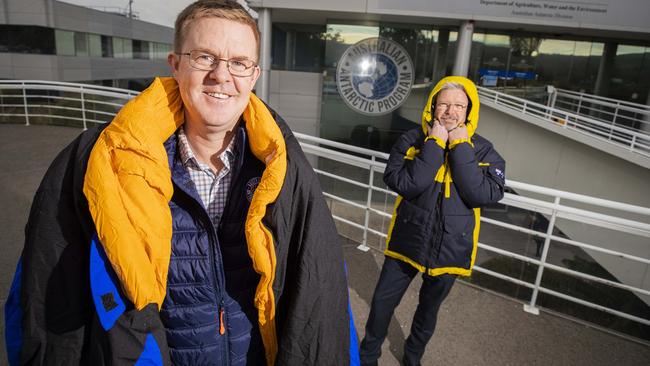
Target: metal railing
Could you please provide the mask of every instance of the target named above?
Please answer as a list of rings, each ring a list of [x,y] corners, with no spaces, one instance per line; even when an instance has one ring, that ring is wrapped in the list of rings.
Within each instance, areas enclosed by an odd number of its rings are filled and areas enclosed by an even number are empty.
[[[650,157],[650,133],[618,125],[611,122],[605,122],[595,118],[552,107],[482,87],[478,87],[481,103],[488,105],[492,104],[510,109],[569,130],[575,131],[594,138],[598,140],[617,145],[644,156]]]
[[[650,298],[649,289],[575,270],[548,261],[550,251],[557,245],[568,246],[596,254],[625,260],[650,268],[650,258],[606,247],[598,243],[585,242],[579,238],[572,239],[558,233],[557,220],[563,220],[610,230],[621,235],[633,235],[645,248],[645,254],[650,248],[650,208],[641,207],[508,180],[507,186],[521,194],[506,193],[500,204],[507,208],[516,208],[542,215],[549,220],[547,230],[540,231],[510,222],[483,216],[480,222],[514,233],[525,234],[543,239],[543,248],[539,259],[501,248],[493,243],[479,242],[479,257],[475,263],[481,263],[481,254],[486,253],[502,256],[537,266],[537,270],[534,281],[530,282],[477,265],[473,268],[477,272],[528,288],[533,291],[524,308],[527,312],[538,313],[538,298],[540,293],[551,295],[576,304],[601,311],[645,325],[650,327],[650,317],[643,317],[582,299],[569,293],[564,293],[542,285],[543,276],[550,270],[607,286],[612,289],[619,289],[632,292],[637,296]],[[380,240],[378,245],[369,244],[369,236],[374,235],[384,240],[387,236],[387,221],[391,219],[395,194],[389,190],[381,183],[377,184],[378,176],[383,174],[388,154],[296,133],[303,149],[308,156],[319,157],[314,170],[322,177],[366,191],[365,199],[344,197],[348,188],[332,188],[328,191],[327,184],[323,184],[325,197],[329,199],[333,215],[336,221],[360,231],[361,235],[352,235],[352,239],[362,242],[358,248],[365,251],[371,249],[383,251],[385,244]],[[587,205],[598,208],[602,211],[615,210],[624,214],[616,215],[575,207],[564,202],[576,202],[576,206]],[[347,171],[357,176],[360,169],[367,172],[364,180],[341,175],[340,171]],[[341,167],[330,170],[320,167],[325,160],[336,162]],[[644,218],[645,222],[628,219],[625,215],[636,215]],[[377,196],[389,196],[393,199],[385,199],[377,205]],[[355,210],[362,212],[357,214],[350,214]],[[540,195],[551,200],[539,199]],[[533,195],[523,195],[524,191]]]
[[[16,123],[24,122],[27,126],[35,121],[42,123],[62,123],[69,124],[72,120],[85,130],[90,125],[109,122],[124,104],[139,93],[130,90],[84,84],[30,80],[0,80],[0,115],[4,118],[11,118],[11,122]]]
[[[641,104],[635,103],[563,89],[557,89],[550,101],[549,106],[568,111],[595,119],[608,124],[643,132],[650,133],[650,106]]]
[[[625,290],[650,301],[650,290],[639,285],[568,268],[549,260],[550,253],[558,246],[577,248],[590,254],[623,260],[650,270],[650,260],[647,256],[650,236],[650,209],[547,188],[509,180],[506,186],[520,194],[507,193],[500,203],[505,210],[525,210],[544,217],[549,223],[545,230],[485,215],[480,219],[484,225],[507,231],[509,236],[525,235],[542,239],[543,243],[539,258],[520,253],[518,247],[504,248],[495,243],[482,241],[478,244],[479,254],[474,270],[479,273],[530,289],[531,293],[524,307],[526,311],[538,313],[539,294],[548,295],[623,318],[650,327],[649,318],[596,303],[544,285],[544,278],[548,273],[555,272],[603,285],[612,290]],[[395,195],[381,181],[388,154],[296,133],[305,153],[310,156],[317,174],[323,179],[356,188],[362,193],[354,197],[346,197],[346,193],[352,189],[324,185],[324,195],[329,200],[333,215],[343,235],[349,236],[361,243],[359,248],[363,250],[383,250]],[[69,83],[30,81],[0,81],[0,119],[10,118],[9,122],[30,124],[30,119],[46,118],[55,123],[64,119],[79,122],[79,128],[87,128],[90,123],[108,122],[125,102],[138,93],[133,91]],[[611,231],[620,236],[633,236],[637,247],[643,247],[644,256],[575,237],[569,238],[558,231],[558,220],[564,220],[564,224],[577,223]],[[584,121],[537,104],[503,94],[494,94],[481,87],[482,98],[542,118],[562,116],[566,122],[566,128],[585,129],[594,128],[591,121]],[[482,265],[482,257],[491,255],[504,257],[537,267],[534,278],[528,281]],[[360,231],[361,235],[345,233],[344,226]],[[638,140],[630,146],[638,148]],[[620,214],[613,214],[607,210],[614,210]],[[350,215],[356,209],[360,214]],[[576,203],[568,206],[567,201]]]

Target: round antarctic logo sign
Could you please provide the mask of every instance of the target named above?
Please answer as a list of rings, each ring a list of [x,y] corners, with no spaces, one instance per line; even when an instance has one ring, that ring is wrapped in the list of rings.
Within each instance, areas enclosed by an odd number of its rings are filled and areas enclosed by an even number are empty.
[[[403,47],[394,41],[380,38],[369,38],[360,41],[347,49],[339,61],[337,69],[336,80],[339,93],[347,105],[358,112],[368,115],[381,115],[389,113],[397,108],[408,98],[413,82],[413,65],[409,55]]]

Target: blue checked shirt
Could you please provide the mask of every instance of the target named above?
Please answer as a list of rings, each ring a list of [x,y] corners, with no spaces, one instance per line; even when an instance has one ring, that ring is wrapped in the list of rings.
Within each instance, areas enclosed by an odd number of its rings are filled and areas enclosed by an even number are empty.
[[[188,142],[183,125],[178,131],[178,142],[180,158],[191,179],[194,183],[199,196],[214,226],[218,227],[222,215],[227,201],[227,197],[231,183],[232,177],[231,170],[236,158],[234,151],[235,144],[235,140],[234,136],[227,147],[218,157],[223,162],[223,167],[217,174],[206,164],[200,163],[196,158]]]

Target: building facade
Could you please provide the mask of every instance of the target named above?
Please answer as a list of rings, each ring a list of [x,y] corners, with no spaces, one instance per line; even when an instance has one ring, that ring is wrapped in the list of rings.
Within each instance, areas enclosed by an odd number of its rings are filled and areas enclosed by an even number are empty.
[[[264,72],[257,86],[259,93],[284,114],[296,130],[360,146],[386,150],[401,131],[419,122],[424,99],[432,85],[444,75],[465,75],[480,85],[539,101],[546,97],[544,90],[546,85],[643,104],[650,103],[650,27],[647,22],[650,3],[644,0],[587,0],[579,2],[563,2],[539,0],[465,0],[443,1],[411,0],[344,0],[322,1],[254,0],[248,2],[259,14],[259,21],[263,36],[270,34],[269,47],[262,47],[261,65]],[[410,59],[410,90],[389,113],[368,113],[373,97],[380,106],[381,92],[366,98],[362,95],[338,93],[346,89],[337,80],[339,64],[348,48],[367,39],[387,40],[403,49]],[[351,89],[363,94],[353,79]]]
[[[432,2],[425,0],[337,0],[327,1],[249,0],[248,4],[257,12],[262,38],[260,65],[263,71],[256,91],[285,117],[295,130],[339,141],[386,151],[399,133],[419,122],[421,110],[430,87],[444,75],[464,75],[481,85],[538,101],[544,101],[546,85],[643,104],[650,104],[650,29],[645,18],[650,12],[650,4],[645,0],[585,0],[578,3],[541,0],[461,0]],[[166,57],[171,48],[173,29],[127,17],[51,0],[0,0],[0,79],[33,79],[84,82],[141,90],[156,76],[169,74]],[[378,63],[373,56],[364,64],[365,55],[378,54],[375,47],[381,47],[388,59]],[[375,75],[356,75],[358,65],[366,65],[366,71]],[[339,63],[345,55],[355,65],[351,68]],[[396,65],[397,60],[408,72],[385,66]]]
[[[174,29],[126,17],[123,15],[100,11],[53,0],[0,0],[0,79],[19,79],[64,81],[90,83],[139,90],[143,89],[155,76],[170,74],[166,59],[171,47]]]

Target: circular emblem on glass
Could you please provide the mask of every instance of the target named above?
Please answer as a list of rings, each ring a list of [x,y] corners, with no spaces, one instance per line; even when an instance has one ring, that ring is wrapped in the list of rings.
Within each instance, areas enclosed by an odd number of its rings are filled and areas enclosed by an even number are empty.
[[[350,108],[367,115],[381,115],[389,113],[397,108],[408,98],[413,82],[413,65],[409,55],[403,47],[394,41],[380,38],[369,38],[360,41],[346,49],[338,63],[336,81],[339,94]]]

